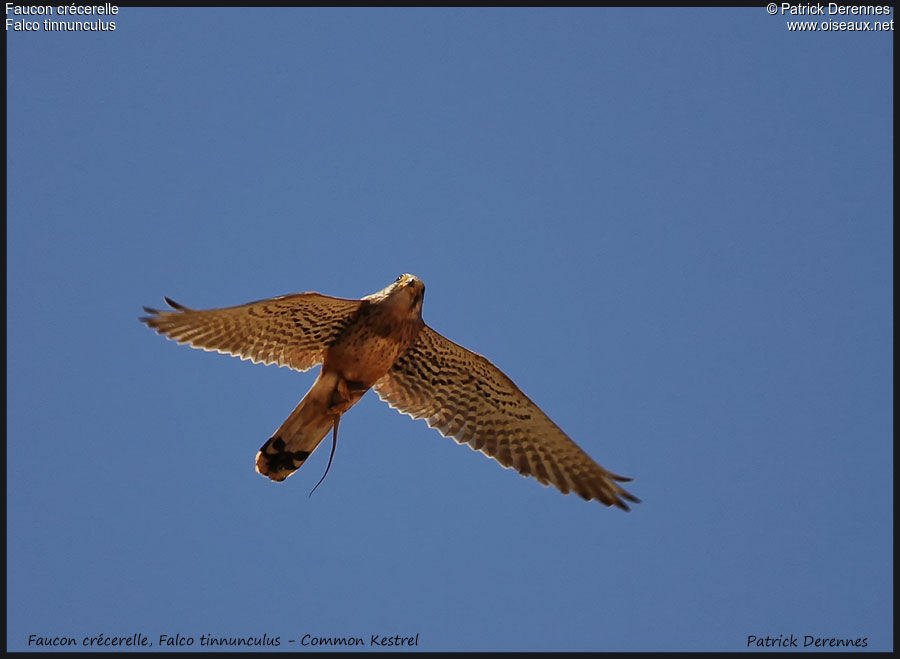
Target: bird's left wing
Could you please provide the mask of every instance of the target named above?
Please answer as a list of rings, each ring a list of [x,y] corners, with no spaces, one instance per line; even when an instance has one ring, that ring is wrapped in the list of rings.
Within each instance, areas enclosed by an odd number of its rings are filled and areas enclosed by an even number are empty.
[[[181,344],[187,343],[193,347],[249,359],[255,363],[276,364],[303,372],[323,362],[324,351],[352,319],[361,301],[336,298],[313,293],[302,293],[273,298],[233,307],[205,310],[190,309],[167,298],[167,303],[174,309],[162,311],[143,307],[150,316],[139,319],[150,327]]]
[[[615,482],[631,480],[607,471],[591,459],[504,374],[487,359],[458,345],[425,325],[414,344],[401,354],[390,371],[373,385],[379,397],[397,410],[414,418],[421,418],[444,435],[477,450],[526,476],[532,476],[545,485],[552,484],[564,493],[574,491],[586,500],[596,499],[605,504],[629,510],[623,499],[634,502],[640,501]]]

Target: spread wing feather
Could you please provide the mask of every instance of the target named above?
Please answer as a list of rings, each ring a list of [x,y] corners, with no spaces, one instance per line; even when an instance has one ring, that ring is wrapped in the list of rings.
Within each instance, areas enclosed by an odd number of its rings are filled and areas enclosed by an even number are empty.
[[[139,319],[150,327],[180,344],[186,343],[193,347],[235,356],[257,363],[274,364],[304,371],[322,363],[324,351],[352,319],[361,301],[336,298],[313,293],[299,293],[232,307],[206,310],[192,310],[165,297],[172,310],[161,311],[144,307],[149,316]]]
[[[611,473],[592,460],[503,373],[487,359],[458,345],[426,326],[422,329],[415,343],[402,353],[390,371],[373,386],[380,398],[399,411],[415,418],[421,418],[443,435],[465,444],[526,476],[532,476],[545,485],[552,484],[564,493],[575,492],[586,500],[596,499],[605,504],[629,509],[623,499],[633,502],[640,501],[615,482],[632,480]]]

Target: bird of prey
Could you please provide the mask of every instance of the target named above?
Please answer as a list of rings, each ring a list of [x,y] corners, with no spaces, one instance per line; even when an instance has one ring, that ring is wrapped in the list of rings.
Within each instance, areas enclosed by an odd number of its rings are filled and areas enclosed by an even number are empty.
[[[256,454],[256,471],[274,481],[282,481],[298,469],[333,428],[332,458],[341,416],[371,388],[392,407],[409,416],[422,419],[438,431],[545,485],[552,484],[566,495],[572,490],[583,498],[629,510],[625,501],[640,502],[616,482],[632,480],[612,473],[595,463],[503,373],[484,357],[450,341],[424,323],[421,314],[425,285],[416,277],[406,273],[384,289],[359,300],[337,298],[310,292],[283,296],[227,308],[194,311],[165,297],[172,310],[161,311],[144,307],[149,316],[139,319],[150,327],[181,344],[302,371],[321,364],[321,371],[306,396]]]

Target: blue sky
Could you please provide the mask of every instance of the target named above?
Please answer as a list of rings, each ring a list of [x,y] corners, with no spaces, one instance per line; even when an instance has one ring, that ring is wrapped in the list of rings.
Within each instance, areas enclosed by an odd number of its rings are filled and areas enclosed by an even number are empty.
[[[763,9],[120,9],[113,33],[8,33],[7,420],[7,647],[28,650],[28,636],[165,635],[280,636],[282,650],[305,636],[415,635],[422,650],[742,650],[750,636],[866,638],[866,649],[893,649],[892,366],[892,33],[793,33]],[[137,323],[142,305],[159,306],[164,295],[202,309],[303,291],[358,298],[382,288],[405,271],[427,284],[423,316],[440,333],[492,359],[601,465],[629,477],[641,504],[628,514],[545,488],[391,410],[371,392],[341,421],[341,439],[330,475],[310,499],[329,455],[321,450],[284,484],[272,483],[253,472],[254,454],[312,384],[316,372],[298,373],[177,346]]]

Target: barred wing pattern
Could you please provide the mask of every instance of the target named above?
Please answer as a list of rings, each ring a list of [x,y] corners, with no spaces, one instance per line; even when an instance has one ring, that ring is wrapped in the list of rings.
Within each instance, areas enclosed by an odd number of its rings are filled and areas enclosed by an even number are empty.
[[[323,362],[324,351],[353,318],[361,301],[336,298],[313,293],[302,293],[273,298],[233,307],[205,310],[192,310],[165,297],[166,301],[174,310],[161,311],[144,307],[149,316],[140,319],[150,327],[181,344],[186,343],[195,348],[236,356],[254,363],[275,364],[303,372]]]
[[[397,410],[414,418],[421,418],[442,434],[483,453],[508,468],[514,468],[522,475],[534,477],[544,485],[552,484],[567,495],[572,490],[586,500],[594,499],[629,510],[623,499],[634,502],[640,501],[615,482],[632,480],[611,473],[597,464],[537,407],[512,381],[487,359],[458,345],[425,325],[412,346],[400,356],[390,371],[373,386],[379,397]]]

